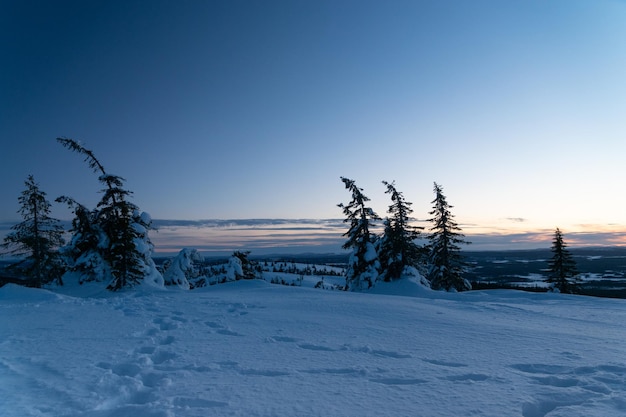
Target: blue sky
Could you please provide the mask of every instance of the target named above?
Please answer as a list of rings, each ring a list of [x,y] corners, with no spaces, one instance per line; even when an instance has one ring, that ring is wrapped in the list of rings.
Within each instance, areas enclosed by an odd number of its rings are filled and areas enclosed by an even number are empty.
[[[137,204],[157,219],[336,219],[342,216],[338,203],[350,201],[339,176],[354,178],[382,216],[389,204],[381,180],[393,181],[413,205],[417,219],[429,216],[433,180],[442,184],[459,222],[468,234],[520,234],[561,228],[565,233],[623,233],[626,229],[626,194],[620,188],[626,180],[626,129],[622,120],[626,110],[626,3],[622,1],[275,1],[25,1],[0,3],[0,92],[0,134],[3,148],[0,159],[0,221],[17,221],[17,199],[27,175],[32,173],[51,199],[64,193],[89,206],[97,203],[100,184],[81,159],[55,142],[57,136],[76,138],[92,149],[108,171],[125,177]],[[67,219],[71,214],[57,206],[54,215]]]

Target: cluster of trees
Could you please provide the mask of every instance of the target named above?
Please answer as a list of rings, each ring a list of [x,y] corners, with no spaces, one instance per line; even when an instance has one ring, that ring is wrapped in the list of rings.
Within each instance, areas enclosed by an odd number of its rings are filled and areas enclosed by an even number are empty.
[[[71,197],[61,196],[55,201],[67,204],[74,214],[69,242],[63,241],[64,232],[59,220],[50,217],[51,205],[31,174],[25,181],[25,189],[18,199],[23,221],[13,227],[1,246],[7,253],[23,258],[11,266],[14,272],[31,279],[31,285],[39,286],[56,281],[61,286],[67,273],[77,275],[79,283],[90,281],[107,281],[107,289],[115,291],[147,281],[157,285],[167,284],[190,288],[190,280],[198,277],[197,264],[202,259],[196,250],[183,250],[173,262],[172,268],[165,271],[165,281],[152,259],[153,246],[148,235],[151,225],[151,218],[128,199],[133,193],[124,188],[124,178],[108,173],[92,151],[73,139],[56,138],[62,146],[83,156],[89,167],[97,174],[102,187],[100,200],[95,208],[88,208]],[[378,281],[391,282],[406,276],[413,276],[434,289],[450,291],[463,291],[471,289],[471,285],[463,276],[468,267],[462,258],[460,245],[468,243],[455,220],[441,186],[435,183],[427,244],[419,246],[423,228],[411,225],[412,205],[396,187],[394,182],[382,181],[391,200],[385,219],[380,218],[368,204],[369,199],[352,179],[340,178],[353,197],[348,204],[340,204],[349,226],[343,248],[351,251],[346,273],[346,290],[357,291],[371,288]],[[561,232],[557,227],[552,247],[553,257],[550,263],[548,281],[554,289],[563,292],[576,292],[579,288],[575,264],[567,249]],[[249,252],[234,252],[229,269],[232,279],[253,278],[257,275],[254,264],[248,258]],[[383,233],[379,236],[371,230],[382,222]]]
[[[347,205],[339,204],[347,218],[343,221],[349,224],[349,230],[343,235],[348,238],[342,247],[351,251],[346,276],[346,290],[358,291],[371,288],[378,281],[395,281],[406,275],[425,278],[425,284],[434,289],[450,291],[463,291],[471,289],[471,284],[463,276],[469,266],[463,261],[460,245],[470,243],[464,239],[461,229],[455,220],[441,186],[435,182],[433,189],[435,196],[432,202],[429,221],[432,225],[426,238],[428,243],[422,246],[416,244],[422,237],[423,228],[410,225],[411,205],[396,188],[394,183],[383,181],[392,202],[388,209],[388,216],[383,220],[367,204],[369,200],[353,180],[341,176],[344,186],[352,193],[352,200]],[[581,289],[574,260],[567,249],[561,231],[557,227],[554,237],[552,247],[553,256],[549,263],[547,280],[551,290],[563,293],[576,293]],[[383,222],[383,233],[379,236],[371,231],[376,222]]]
[[[78,275],[78,281],[108,281],[107,288],[113,291],[136,285],[146,280],[158,285],[164,282],[152,259],[153,246],[148,235],[151,225],[151,217],[127,199],[132,193],[124,188],[124,179],[108,173],[93,152],[74,140],[65,138],[57,138],[58,142],[66,148],[80,154],[96,174],[103,187],[101,191],[102,196],[95,209],[90,209],[68,196],[61,196],[55,201],[67,204],[74,214],[70,240],[66,245],[63,239],[63,231],[59,221],[50,217],[50,204],[31,174],[26,181],[26,188],[19,199],[21,205],[20,212],[24,220],[12,228],[12,232],[7,235],[2,246],[11,254],[24,256],[20,262],[12,265],[13,270],[33,280],[36,287],[55,281],[63,285],[63,276],[69,273]]]
[[[383,182],[392,201],[388,209],[388,216],[382,220],[367,203],[369,199],[351,178],[340,177],[345,186],[352,194],[352,200],[347,204],[338,204],[347,218],[343,221],[349,224],[349,230],[343,235],[348,238],[342,247],[351,251],[346,276],[346,289],[356,291],[371,288],[378,281],[394,281],[406,276],[425,277],[425,284],[435,289],[442,289],[448,291],[462,291],[471,289],[471,284],[462,276],[467,267],[460,254],[460,245],[466,243],[460,228],[455,220],[441,186],[435,183],[434,188],[435,195],[430,221],[432,226],[427,237],[429,243],[421,247],[416,241],[421,238],[423,228],[410,225],[411,205],[395,187],[395,183]],[[379,236],[371,231],[373,224],[383,221],[383,233]]]
[[[168,286],[175,286],[179,288],[188,290],[216,284],[246,279],[253,279],[260,278],[262,269],[258,263],[249,258],[250,251],[235,251],[226,264],[221,265],[218,267],[206,266],[204,262],[204,257],[195,249],[183,248],[176,257],[166,261],[163,265],[163,272],[164,284]]]

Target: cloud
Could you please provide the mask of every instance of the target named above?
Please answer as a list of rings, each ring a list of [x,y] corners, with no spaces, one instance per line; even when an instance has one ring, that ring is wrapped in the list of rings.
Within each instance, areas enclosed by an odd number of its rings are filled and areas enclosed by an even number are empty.
[[[463,249],[474,251],[489,250],[520,250],[544,248],[550,247],[551,243],[552,235],[550,231],[536,231],[532,232],[512,233],[488,233],[466,234],[466,240],[472,243]]]
[[[158,232],[151,234],[151,239],[155,245],[156,253],[165,254],[179,251],[182,247],[191,247],[210,254],[223,255],[231,253],[235,250],[250,250],[256,254],[312,252],[322,253],[341,252],[341,246],[345,241],[343,235],[346,226],[341,219],[247,219],[213,220],[194,221],[180,220],[153,220]]]
[[[506,217],[505,220],[517,223],[522,223],[527,222],[527,220],[526,218],[518,217]]]
[[[164,226],[169,227],[177,226],[196,227],[236,227],[240,226],[245,227],[266,227],[271,226],[276,227],[288,225],[316,225],[317,227],[326,226],[335,227],[339,225],[343,225],[343,219],[215,219],[193,220],[178,220],[156,219],[152,221],[156,227]]]
[[[169,220],[154,219],[153,223],[156,228],[150,235],[157,255],[171,256],[186,247],[197,249],[205,254],[222,256],[231,254],[234,250],[251,250],[255,255],[274,254],[317,253],[341,253],[345,251],[341,247],[346,239],[343,235],[349,226],[341,219],[249,219]],[[551,246],[554,230],[547,229],[519,232],[500,227],[487,230],[481,228],[473,233],[471,225],[463,228],[466,238],[472,244],[461,248],[470,251],[495,250],[512,250],[546,248]],[[626,246],[626,233],[618,232],[608,226],[595,225],[591,232],[575,232],[565,233],[564,237],[567,244],[572,247],[581,246]],[[0,222],[0,242],[7,233],[16,222]],[[511,221],[524,222],[523,218],[510,218]],[[64,222],[65,229],[69,230],[70,222]],[[383,232],[379,227],[373,230],[377,233]],[[419,220],[413,219],[414,224],[422,224]],[[425,238],[420,244],[427,244]]]

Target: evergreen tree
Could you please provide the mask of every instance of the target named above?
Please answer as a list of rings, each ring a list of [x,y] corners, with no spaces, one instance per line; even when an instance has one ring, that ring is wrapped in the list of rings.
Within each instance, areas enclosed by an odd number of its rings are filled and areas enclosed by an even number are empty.
[[[564,241],[562,233],[558,227],[555,231],[551,250],[553,254],[551,261],[549,263],[549,272],[547,282],[552,284],[553,288],[562,293],[575,293],[579,291],[579,283],[577,277],[577,273],[576,264],[570,253],[566,248],[567,246]]]
[[[115,175],[108,174],[92,152],[76,141],[65,138],[56,139],[65,147],[85,156],[85,160],[95,173],[100,173],[99,180],[105,187],[102,191],[102,197],[93,213],[94,224],[93,228],[102,231],[97,244],[98,252],[106,265],[106,271],[112,278],[107,288],[113,291],[138,284],[148,276],[158,284],[162,284],[163,280],[157,270],[151,257],[152,245],[148,237],[151,220],[145,213],[140,214],[137,206],[127,200],[133,193],[124,188],[124,179]]]
[[[449,205],[443,193],[442,187],[434,183],[435,198],[432,202],[434,208],[429,214],[433,217],[429,220],[432,224],[428,247],[429,255],[429,268],[427,276],[433,289],[438,289],[462,291],[471,289],[471,284],[462,276],[466,269],[466,265],[462,260],[460,253],[460,244],[466,244],[464,237],[450,210],[453,206]]]
[[[68,273],[77,273],[79,284],[92,281],[102,281],[111,276],[110,272],[110,268],[103,258],[103,251],[100,246],[100,242],[106,242],[106,237],[99,224],[97,219],[98,213],[96,210],[90,210],[70,197],[62,196],[55,201],[67,204],[74,214],[74,218],[72,222],[72,227],[70,231],[72,235],[70,242],[60,250],[67,259],[69,264]]]
[[[342,204],[338,205],[346,216],[345,223],[350,223],[350,229],[344,234],[348,239],[344,244],[342,248],[352,250],[346,272],[346,290],[356,291],[371,288],[378,277],[378,271],[380,265],[375,247],[376,236],[370,232],[370,225],[372,221],[380,220],[377,214],[365,204],[370,200],[363,194],[362,189],[357,187],[353,180],[341,177],[345,186],[352,194],[352,201],[347,205]]]
[[[383,181],[383,183],[387,188],[386,194],[390,194],[392,202],[388,209],[389,216],[384,220],[384,233],[378,244],[378,250],[381,266],[381,271],[380,278],[387,282],[399,279],[406,267],[413,267],[417,268],[421,259],[423,253],[421,248],[414,241],[420,237],[420,227],[409,226],[410,215],[413,211],[411,208],[412,203],[406,201],[402,193],[396,190],[394,182],[390,183]]]
[[[133,215],[138,211],[138,207],[126,199],[133,193],[123,188],[124,178],[103,173],[99,180],[108,186],[103,191],[103,197],[97,206],[98,210],[98,223],[108,239],[108,246],[103,258],[111,267],[112,280],[106,288],[116,291],[128,286],[138,285],[143,278],[143,269],[140,260],[141,256],[135,245],[135,240],[139,238],[139,231],[133,226],[136,220]]]
[[[255,279],[259,277],[260,268],[257,262],[249,259],[250,251],[235,251],[232,256],[240,260],[241,268],[241,277],[236,279],[244,278],[242,279]]]
[[[11,232],[5,237],[2,247],[8,250],[8,254],[24,258],[10,267],[16,271],[33,280],[34,284],[38,286],[55,281],[60,285],[64,284],[61,277],[64,271],[64,265],[57,249],[64,244],[63,237],[64,232],[59,220],[50,217],[50,211],[51,205],[46,198],[46,193],[40,189],[33,176],[29,175],[25,182],[26,188],[21,194],[18,200],[21,206],[18,212],[24,220],[11,228]]]

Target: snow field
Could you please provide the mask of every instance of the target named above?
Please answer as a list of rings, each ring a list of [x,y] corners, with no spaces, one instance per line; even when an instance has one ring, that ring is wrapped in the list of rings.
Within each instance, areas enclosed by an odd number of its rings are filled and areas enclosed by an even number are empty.
[[[496,291],[452,294],[429,291],[408,283],[378,285],[378,294],[318,290],[277,285],[255,280],[234,282],[193,290],[129,291],[118,294],[102,292],[86,297],[7,285],[0,289],[0,414],[7,417],[46,416],[126,417],[171,416],[521,416],[526,417],[619,416],[626,415],[626,301],[574,296]],[[388,295],[400,292],[414,297]]]

